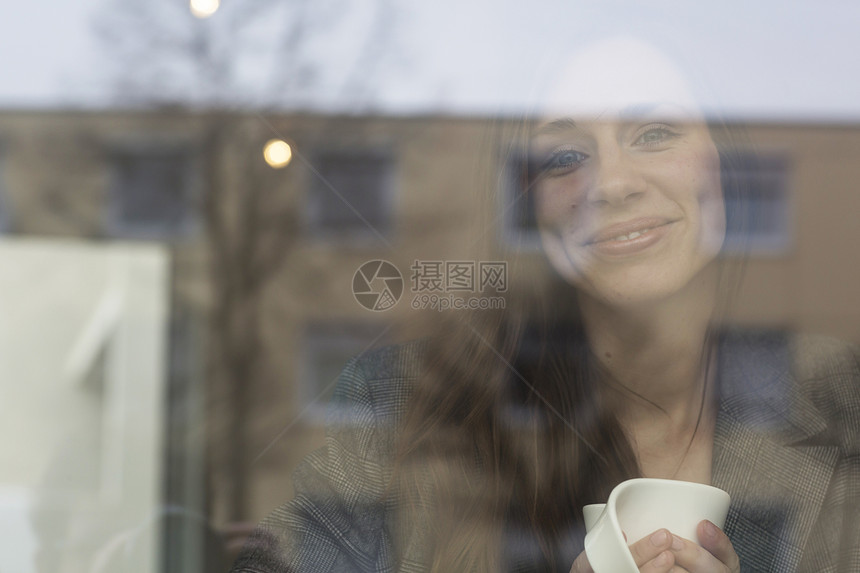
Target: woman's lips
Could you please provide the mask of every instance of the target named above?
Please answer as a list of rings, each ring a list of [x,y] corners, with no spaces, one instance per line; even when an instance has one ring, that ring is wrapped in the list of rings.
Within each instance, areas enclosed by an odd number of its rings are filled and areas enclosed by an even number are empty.
[[[586,242],[586,246],[601,255],[616,256],[637,253],[648,248],[658,242],[670,231],[673,221],[654,218],[643,218],[608,227],[593,235],[591,239]]]

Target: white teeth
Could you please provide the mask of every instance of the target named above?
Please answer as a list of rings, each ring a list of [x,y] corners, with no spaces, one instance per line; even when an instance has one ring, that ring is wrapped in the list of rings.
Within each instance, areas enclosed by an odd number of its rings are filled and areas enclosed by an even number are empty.
[[[623,235],[617,236],[612,239],[614,241],[625,241],[637,238],[650,229],[646,229],[642,231],[634,231],[627,235]]]

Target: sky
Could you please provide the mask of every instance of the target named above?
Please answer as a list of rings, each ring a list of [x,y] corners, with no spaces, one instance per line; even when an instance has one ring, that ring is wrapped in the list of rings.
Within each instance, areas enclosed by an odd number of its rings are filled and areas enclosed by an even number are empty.
[[[436,0],[432,2],[389,0],[393,8],[381,28],[373,28],[373,10],[377,0],[316,0],[318,15],[302,52],[317,72],[312,87],[291,88],[292,98],[282,102],[285,107],[353,111],[360,109],[403,114],[422,113],[485,114],[526,108],[533,102],[536,89],[553,64],[592,39],[606,34],[633,33],[655,38],[662,47],[706,72],[711,87],[708,104],[744,117],[857,122],[860,117],[860,4],[846,0],[793,1],[779,0],[696,2],[677,0],[576,1]],[[106,48],[94,34],[94,21],[117,3],[136,4],[144,0],[56,0],[36,2],[0,1],[0,108],[123,107],[129,104],[116,96],[116,51]],[[272,84],[273,70],[290,69],[276,42],[290,17],[288,0],[259,20],[241,40],[243,45],[232,90],[251,105],[265,98],[259,93]],[[252,0],[222,0],[222,9],[202,25],[218,26]],[[176,70],[184,89],[201,101],[200,80]],[[175,2],[181,9],[183,0],[147,0],[151,2]],[[356,84],[363,95],[354,96]]]

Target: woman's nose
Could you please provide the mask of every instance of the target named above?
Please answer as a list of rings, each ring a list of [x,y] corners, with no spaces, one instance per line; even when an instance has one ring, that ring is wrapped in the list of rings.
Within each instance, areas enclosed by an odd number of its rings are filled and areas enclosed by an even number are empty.
[[[646,184],[641,172],[637,168],[632,160],[621,152],[613,152],[601,155],[594,165],[594,175],[587,193],[587,199],[589,204],[596,206],[612,205],[617,206],[633,200],[645,194]]]

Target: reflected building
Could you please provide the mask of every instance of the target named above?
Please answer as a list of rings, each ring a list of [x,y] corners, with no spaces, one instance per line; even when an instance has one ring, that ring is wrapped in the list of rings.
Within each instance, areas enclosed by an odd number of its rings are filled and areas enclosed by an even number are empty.
[[[27,444],[4,439],[1,451],[22,461],[6,470],[3,488],[29,496],[42,569],[56,572],[113,566],[137,534],[137,547],[150,548],[151,560],[127,571],[214,569],[204,558],[224,550],[224,531],[239,522],[256,522],[292,495],[289,475],[300,459],[322,443],[325,404],[345,360],[371,346],[408,336],[414,316],[416,263],[474,262],[516,248],[520,268],[510,276],[510,289],[543,266],[531,200],[509,184],[522,167],[507,159],[501,141],[507,122],[465,117],[379,117],[215,115],[174,112],[56,112],[0,113],[0,253],[19,271],[7,272],[11,315],[21,299],[41,308],[42,327],[57,334],[56,344],[40,346],[28,363],[33,381],[17,387],[18,402],[38,411],[10,418],[7,437],[40,426],[45,431]],[[753,232],[742,249],[730,220],[725,257],[747,257],[746,277],[731,320],[737,324],[822,332],[860,343],[860,308],[854,287],[860,280],[855,250],[860,243],[860,228],[854,222],[860,200],[852,185],[860,178],[860,126],[773,123],[745,125],[757,161],[738,176],[751,179]],[[370,260],[387,260],[403,273],[404,291],[392,309],[374,313],[358,303],[352,290],[357,269]],[[275,136],[293,145],[292,163],[274,170],[263,159],[263,146]],[[129,499],[142,502],[110,527],[95,527],[107,512],[130,508]],[[0,334],[8,340],[20,326],[11,321]],[[116,481],[117,472],[142,478]],[[32,328],[31,347],[43,332]],[[78,373],[67,382],[55,382],[69,372]],[[74,484],[68,496],[58,484]]]

